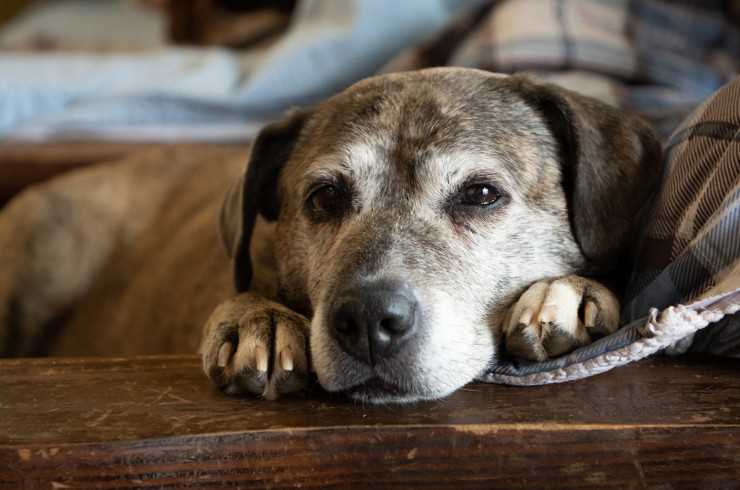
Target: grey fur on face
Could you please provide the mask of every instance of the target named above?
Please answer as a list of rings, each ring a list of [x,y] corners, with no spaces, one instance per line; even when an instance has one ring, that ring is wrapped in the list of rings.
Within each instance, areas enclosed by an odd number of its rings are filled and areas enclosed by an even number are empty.
[[[436,69],[376,77],[359,83],[312,110],[300,113],[258,139],[243,188],[238,210],[226,210],[227,244],[237,258],[237,284],[248,260],[249,234],[257,211],[277,222],[275,242],[279,301],[310,317],[310,347],[313,366],[324,389],[371,401],[406,401],[443,397],[475,378],[494,361],[501,345],[501,326],[509,306],[532,283],[588,271],[606,271],[611,261],[622,252],[630,217],[636,214],[656,171],[643,162],[655,156],[654,139],[647,128],[613,109],[567,91],[519,77],[504,77],[481,71],[462,69]],[[393,353],[364,362],[337,341],[335,312],[341,299],[352,291],[379,284],[393,284],[413,296],[416,319],[413,338]],[[489,193],[490,201],[478,206],[465,201],[470,192]],[[268,163],[259,161],[265,147],[281,152]],[[638,203],[615,208],[611,200],[629,197]]]

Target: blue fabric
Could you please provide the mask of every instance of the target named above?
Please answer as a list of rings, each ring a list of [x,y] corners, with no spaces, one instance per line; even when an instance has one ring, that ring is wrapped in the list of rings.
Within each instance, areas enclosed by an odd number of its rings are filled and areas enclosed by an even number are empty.
[[[40,139],[69,136],[128,139],[250,139],[261,124],[280,115],[291,106],[313,103],[362,78],[372,74],[402,48],[415,43],[442,26],[459,11],[477,3],[434,0],[304,0],[298,5],[290,30],[266,52],[246,53],[216,49],[172,49],[134,54],[81,55],[68,53],[28,54],[0,53],[0,135]]]

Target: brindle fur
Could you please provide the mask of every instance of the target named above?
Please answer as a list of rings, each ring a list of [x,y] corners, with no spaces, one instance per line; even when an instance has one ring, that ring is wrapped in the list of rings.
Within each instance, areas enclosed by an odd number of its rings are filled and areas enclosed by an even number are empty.
[[[0,339],[15,353],[30,353],[47,335],[42,326],[64,310],[71,315],[51,353],[125,354],[194,349],[193,323],[206,324],[202,349],[207,373],[229,393],[249,392],[271,397],[303,387],[311,364],[324,388],[371,401],[403,401],[441,397],[466,384],[494,361],[506,336],[514,351],[539,352],[538,357],[585,343],[582,323],[561,329],[555,320],[535,332],[511,327],[511,305],[535,282],[554,284],[559,279],[599,308],[598,322],[614,328],[616,306],[593,281],[572,276],[604,274],[625,255],[633,223],[657,178],[660,151],[653,133],[643,122],[597,101],[520,76],[506,77],[476,70],[444,68],[380,76],[362,81],[327,101],[266,128],[255,143],[246,175],[232,188],[221,213],[222,236],[234,261],[237,288],[245,293],[224,303],[206,322],[207,313],[230,294],[228,261],[221,258],[211,218],[220,202],[215,196],[238,176],[234,157],[211,149],[176,167],[150,159],[82,172],[33,189],[10,204],[0,217],[0,261],[11,266],[0,269]],[[411,346],[371,368],[344,353],[328,333],[327,311],[346,288],[371,280],[395,280],[414,290],[421,308],[421,331]],[[315,180],[341,175],[352,190],[352,203],[340,217],[319,221],[311,218],[304,203]],[[490,209],[466,209],[450,204],[450,199],[472,175],[498,185],[502,198]],[[265,374],[255,370],[257,358],[251,346],[264,340],[269,348],[270,368]],[[283,370],[278,359],[283,348],[292,352],[295,366]],[[63,201],[70,212],[49,213],[55,199]],[[66,270],[70,263],[80,262],[85,269]],[[80,229],[79,240],[70,236],[69,228]],[[118,187],[115,193],[98,188],[103,185]]]

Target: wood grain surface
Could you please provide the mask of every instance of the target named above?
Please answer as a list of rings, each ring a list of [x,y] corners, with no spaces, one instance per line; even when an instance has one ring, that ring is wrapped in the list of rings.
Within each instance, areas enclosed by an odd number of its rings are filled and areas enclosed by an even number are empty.
[[[630,365],[593,378],[567,384],[525,388],[472,384],[443,400],[406,406],[367,406],[316,391],[304,397],[275,401],[227,398],[212,388],[193,355],[116,359],[33,359],[0,361],[0,489],[37,488],[203,488],[330,487],[529,488],[737,488],[740,484],[740,361],[705,358],[657,358]]]

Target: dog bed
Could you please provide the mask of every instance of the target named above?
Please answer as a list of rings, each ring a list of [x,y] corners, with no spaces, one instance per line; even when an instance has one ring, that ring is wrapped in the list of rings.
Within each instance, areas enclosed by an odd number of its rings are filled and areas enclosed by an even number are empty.
[[[740,77],[721,89],[697,109],[673,134],[666,145],[662,184],[649,206],[635,250],[634,269],[630,278],[622,313],[623,327],[613,334],[558,358],[542,362],[502,360],[480,377],[481,381],[518,385],[536,385],[568,381],[594,375],[660,352],[671,354],[694,352],[740,357],[740,109]]]

